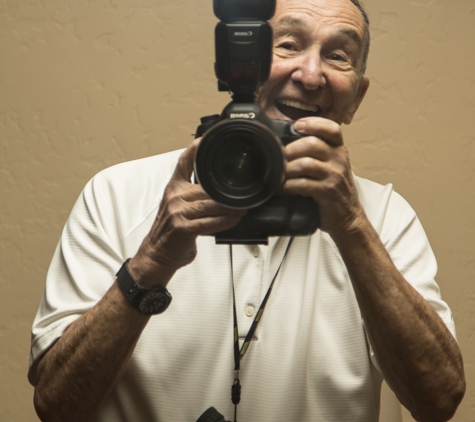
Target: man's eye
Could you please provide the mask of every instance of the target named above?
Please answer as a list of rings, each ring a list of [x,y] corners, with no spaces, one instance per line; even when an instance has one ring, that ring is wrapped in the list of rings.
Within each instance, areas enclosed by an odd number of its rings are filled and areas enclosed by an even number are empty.
[[[340,61],[344,60],[343,56],[339,54],[334,53],[329,56],[330,60],[336,61]]]
[[[295,46],[291,43],[283,43],[279,45],[280,46],[278,47],[283,49],[292,51],[295,50]]]

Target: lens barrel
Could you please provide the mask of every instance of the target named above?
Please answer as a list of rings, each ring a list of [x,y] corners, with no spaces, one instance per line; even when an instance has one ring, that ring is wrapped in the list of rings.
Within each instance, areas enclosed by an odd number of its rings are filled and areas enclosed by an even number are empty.
[[[281,141],[269,128],[260,122],[243,119],[225,119],[214,126],[203,136],[195,158],[195,174],[199,182],[210,197],[222,204],[231,208],[251,208],[259,206],[275,194],[282,185],[285,175],[285,164],[283,148]]]

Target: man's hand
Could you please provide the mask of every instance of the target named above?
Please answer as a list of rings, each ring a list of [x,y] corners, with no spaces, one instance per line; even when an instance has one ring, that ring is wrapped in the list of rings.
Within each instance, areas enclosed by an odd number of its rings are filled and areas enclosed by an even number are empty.
[[[306,136],[287,145],[286,149],[288,162],[287,167],[287,179],[284,186],[286,194],[299,194],[313,197],[319,205],[320,223],[320,229],[327,232],[331,235],[341,233],[352,229],[364,215],[364,211],[359,201],[351,170],[348,152],[344,143],[340,125],[330,120],[318,117],[311,117],[298,120],[295,125],[298,132]]]
[[[209,235],[235,226],[246,211],[227,208],[212,200],[204,191],[200,185],[191,183],[190,179],[193,171],[193,164],[195,155],[200,139],[196,139],[181,155],[172,177],[165,190],[156,219],[149,233],[143,241],[137,253],[129,263],[129,269],[136,280],[143,286],[166,285],[176,270],[192,262],[196,255],[196,238],[200,235]]]
[[[72,324],[44,355],[38,363],[35,385],[35,407],[42,421],[88,421],[104,401],[127,366],[136,344],[150,317],[141,314],[132,308],[115,282],[102,299]],[[196,254],[196,239],[198,235],[214,233],[237,224],[243,212],[225,208],[209,198],[199,185],[190,183],[195,153],[199,140],[195,140],[181,156],[171,179],[167,186],[156,218],[150,232],[143,241],[136,255],[129,262],[129,269],[138,282],[145,286],[166,285],[177,269],[191,262]]]
[[[365,329],[378,361],[382,374],[399,399],[411,412],[415,419],[422,421],[446,421],[451,418],[462,398],[465,390],[463,363],[458,345],[440,317],[424,298],[407,282],[396,267],[366,215],[361,205],[351,171],[348,153],[344,144],[340,126],[336,123],[326,119],[313,117],[299,120],[295,128],[302,134],[307,136],[291,143],[286,147],[288,163],[285,190],[288,194],[300,194],[313,197],[319,205],[320,228],[330,234],[337,247],[346,266],[365,325]]]

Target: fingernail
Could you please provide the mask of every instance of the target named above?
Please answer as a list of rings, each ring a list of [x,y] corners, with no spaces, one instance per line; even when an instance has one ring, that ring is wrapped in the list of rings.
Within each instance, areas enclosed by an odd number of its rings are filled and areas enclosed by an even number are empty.
[[[305,121],[297,121],[294,125],[296,130],[300,132],[304,132],[307,125],[307,122]]]

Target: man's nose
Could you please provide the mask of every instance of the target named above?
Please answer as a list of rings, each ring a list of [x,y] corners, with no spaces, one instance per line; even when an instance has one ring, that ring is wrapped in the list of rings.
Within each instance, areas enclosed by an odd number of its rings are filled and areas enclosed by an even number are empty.
[[[314,90],[325,85],[326,81],[323,71],[321,57],[317,52],[312,51],[305,54],[302,54],[295,70],[292,74],[292,80],[302,83],[306,90]]]

